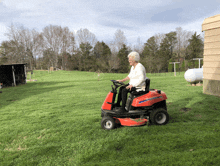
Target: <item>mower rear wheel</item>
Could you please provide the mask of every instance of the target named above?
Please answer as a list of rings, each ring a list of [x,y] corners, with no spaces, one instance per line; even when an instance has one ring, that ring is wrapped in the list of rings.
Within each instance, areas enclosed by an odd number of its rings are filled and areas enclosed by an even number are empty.
[[[168,123],[169,119],[169,115],[165,109],[163,108],[159,108],[155,110],[150,114],[150,120],[152,124],[159,125],[164,125]]]
[[[106,116],[102,118],[101,123],[101,127],[106,130],[109,130],[114,129],[116,124],[115,125],[115,121],[114,118],[107,116]]]

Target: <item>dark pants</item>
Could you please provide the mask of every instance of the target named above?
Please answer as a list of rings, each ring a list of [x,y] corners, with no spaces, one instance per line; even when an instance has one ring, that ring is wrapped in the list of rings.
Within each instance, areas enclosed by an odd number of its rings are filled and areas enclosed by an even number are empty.
[[[119,106],[121,101],[122,101],[122,108],[124,109],[126,104],[127,98],[128,91],[129,92],[131,92],[136,90],[136,88],[134,87],[131,88],[131,91],[130,89],[126,89],[126,88],[128,85],[124,86],[121,86],[119,90],[118,98],[117,102],[117,106]]]

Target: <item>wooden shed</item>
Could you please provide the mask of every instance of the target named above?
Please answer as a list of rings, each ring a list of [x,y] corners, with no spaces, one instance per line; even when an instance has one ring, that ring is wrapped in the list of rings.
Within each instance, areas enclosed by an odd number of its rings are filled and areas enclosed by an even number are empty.
[[[203,74],[203,93],[218,96],[220,96],[220,14],[205,19],[202,25],[202,30],[205,34],[204,39],[204,45]]]
[[[11,86],[15,86],[21,84],[26,84],[26,64],[12,64],[8,65],[0,65],[0,82],[3,86],[4,87]]]

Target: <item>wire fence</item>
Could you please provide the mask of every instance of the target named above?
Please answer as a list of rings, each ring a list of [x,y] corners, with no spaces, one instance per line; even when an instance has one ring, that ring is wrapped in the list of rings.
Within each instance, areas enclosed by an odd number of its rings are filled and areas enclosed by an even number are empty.
[[[185,71],[183,72],[179,72],[181,71],[175,73],[173,72],[167,72],[155,73],[157,72],[153,73],[146,73],[154,76],[173,76],[177,75],[175,76],[179,75],[183,75],[181,74],[185,73]]]

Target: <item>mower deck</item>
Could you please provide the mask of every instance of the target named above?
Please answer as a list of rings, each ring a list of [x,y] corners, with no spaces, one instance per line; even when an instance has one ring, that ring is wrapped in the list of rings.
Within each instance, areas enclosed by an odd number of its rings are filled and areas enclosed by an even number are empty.
[[[113,116],[117,118],[133,117],[147,116],[145,115],[149,114],[149,111],[143,110],[144,111],[140,110],[129,110],[129,112],[119,113],[115,112],[113,108],[113,110],[105,110],[101,109],[102,113],[101,114],[102,118],[104,116],[109,116],[113,117]]]
[[[135,119],[129,118],[117,118],[116,123],[120,123],[120,125],[125,126],[138,126],[145,125],[148,121],[148,119],[136,118]]]

